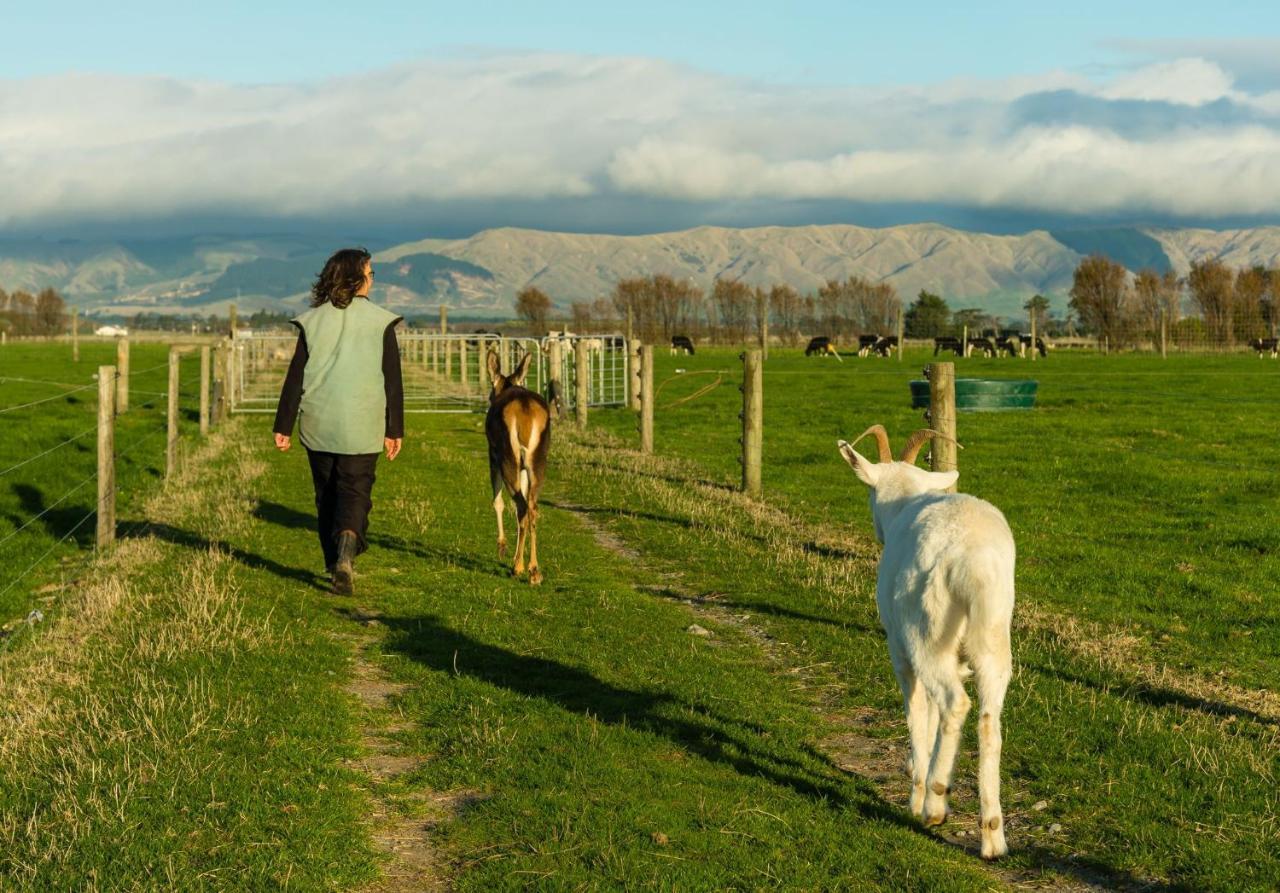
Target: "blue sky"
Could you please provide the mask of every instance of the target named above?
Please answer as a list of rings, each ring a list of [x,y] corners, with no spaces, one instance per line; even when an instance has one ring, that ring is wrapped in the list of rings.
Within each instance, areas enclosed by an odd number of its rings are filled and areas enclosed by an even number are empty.
[[[788,83],[869,84],[936,81],[960,77],[995,78],[1062,68],[1098,75],[1132,63],[1143,54],[1125,51],[1124,42],[1227,39],[1280,34],[1280,4],[1273,2],[1224,2],[1211,7],[1177,0],[1055,3],[1017,2],[834,2],[747,3],[650,1],[643,3],[573,2],[418,2],[367,0],[359,4],[292,1],[187,3],[172,0],[107,4],[94,0],[6,3],[4,53],[0,55],[0,74],[13,78],[71,70],[218,79],[242,83],[296,81],[346,74],[443,52],[487,48],[666,58],[722,73]]]
[[[505,2],[332,4],[311,2],[125,3],[53,2],[6,8],[0,90],[0,231],[45,231],[90,224],[168,227],[171,221],[323,221],[357,218],[420,233],[450,235],[506,224],[585,231],[639,232],[708,224],[898,223],[930,220],[1006,232],[1037,227],[1126,223],[1210,224],[1280,221],[1280,2],[1219,3],[1210,9],[1179,2],[797,3],[786,4]]]

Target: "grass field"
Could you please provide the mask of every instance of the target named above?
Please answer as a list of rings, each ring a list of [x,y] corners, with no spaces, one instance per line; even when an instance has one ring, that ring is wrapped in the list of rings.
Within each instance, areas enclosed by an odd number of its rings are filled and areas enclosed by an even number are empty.
[[[266,417],[238,418],[191,460],[182,479],[135,504],[133,532],[45,607],[50,619],[0,657],[0,699],[12,706],[0,733],[0,884],[19,889],[860,889],[977,890],[995,888],[1266,890],[1280,887],[1277,664],[1275,441],[1267,424],[1280,369],[1255,359],[1056,356],[1044,364],[961,360],[959,374],[1036,374],[1041,407],[1030,413],[961,416],[961,489],[991,499],[1007,513],[1020,548],[1014,672],[1005,719],[1004,801],[1012,856],[993,868],[976,859],[973,733],[965,736],[952,819],[937,833],[920,830],[905,812],[904,723],[873,605],[875,555],[865,492],[837,456],[834,442],[883,421],[897,442],[919,423],[904,384],[928,360],[819,362],[779,353],[766,366],[765,505],[735,493],[739,364],[730,351],[658,360],[657,456],[635,455],[634,417],[624,411],[597,411],[585,436],[556,429],[540,539],[547,584],[536,590],[511,579],[496,558],[479,416],[413,416],[403,458],[379,468],[371,552],[359,562],[356,598],[323,593],[304,457],[270,451]],[[727,370],[723,383],[700,398],[669,406],[717,377],[676,371]]]
[[[97,368],[117,363],[115,342],[84,340],[79,363],[73,362],[71,345],[44,343],[10,344],[0,351],[0,565],[6,572],[0,579],[0,624],[23,616],[42,603],[21,586],[17,576],[39,559],[38,568],[72,558],[95,541],[96,476]],[[168,347],[164,344],[143,342],[131,344],[130,411],[119,416],[116,429],[118,516],[126,525],[135,519],[142,500],[152,492],[164,473]],[[180,433],[187,441],[198,428],[198,355],[185,355],[180,364]]]

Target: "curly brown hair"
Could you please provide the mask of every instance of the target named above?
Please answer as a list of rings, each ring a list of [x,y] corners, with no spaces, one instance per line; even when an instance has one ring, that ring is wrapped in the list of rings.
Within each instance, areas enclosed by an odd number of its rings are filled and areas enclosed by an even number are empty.
[[[331,303],[339,309],[345,309],[364,285],[364,265],[371,260],[371,254],[364,248],[344,248],[334,253],[326,262],[311,289],[313,307],[318,307],[325,303]]]

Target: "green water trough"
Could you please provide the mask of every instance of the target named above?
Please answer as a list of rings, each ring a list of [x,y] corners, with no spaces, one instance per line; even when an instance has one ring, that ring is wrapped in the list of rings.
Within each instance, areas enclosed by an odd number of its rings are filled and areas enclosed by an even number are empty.
[[[955,384],[957,410],[980,411],[1006,411],[1034,408],[1038,385],[1035,380],[957,378]],[[930,404],[929,381],[912,379],[909,383],[913,408],[928,408]]]

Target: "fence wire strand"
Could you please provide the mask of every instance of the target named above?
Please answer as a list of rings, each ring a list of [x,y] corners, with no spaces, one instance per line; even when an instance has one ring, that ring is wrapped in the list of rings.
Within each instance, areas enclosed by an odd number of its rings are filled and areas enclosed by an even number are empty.
[[[56,501],[34,516],[0,540],[1,547],[36,521],[42,518],[63,502],[70,496],[81,489],[98,476],[96,470],[90,475],[67,491]]]
[[[98,387],[97,382],[74,388],[56,395],[27,403],[0,408],[0,414],[4,414],[32,407],[62,399],[72,394],[82,391]]]
[[[38,454],[32,456],[6,469],[0,471],[0,478],[26,465],[52,453],[65,446],[93,433],[98,429],[96,425],[81,432]]]

